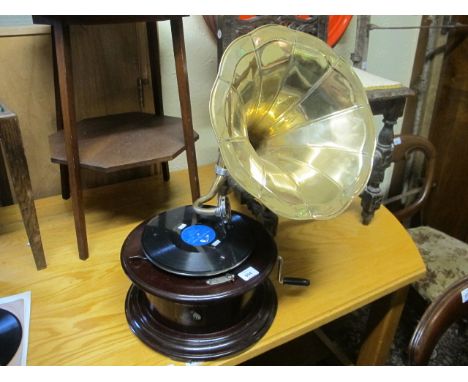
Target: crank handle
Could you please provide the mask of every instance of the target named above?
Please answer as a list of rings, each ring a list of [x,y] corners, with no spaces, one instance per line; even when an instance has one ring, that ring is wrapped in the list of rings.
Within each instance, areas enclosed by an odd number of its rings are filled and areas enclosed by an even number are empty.
[[[310,279],[291,277],[283,277],[282,273],[283,263],[283,258],[280,256],[278,256],[278,282],[281,284],[300,286],[309,286],[310,284]]]

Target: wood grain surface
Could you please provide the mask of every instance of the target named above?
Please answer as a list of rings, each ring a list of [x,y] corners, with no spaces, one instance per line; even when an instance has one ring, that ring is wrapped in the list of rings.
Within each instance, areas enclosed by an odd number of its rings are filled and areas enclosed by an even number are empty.
[[[434,179],[436,184],[423,211],[426,224],[460,240],[468,243],[468,194],[466,190],[468,186],[466,163],[468,159],[468,147],[466,143],[468,139],[468,42],[466,28],[449,33],[447,44],[433,116],[428,139],[434,144],[437,154]],[[468,23],[468,15],[460,15],[455,18],[456,22],[463,24]]]
[[[180,118],[133,112],[86,119],[77,123],[77,134],[79,141],[79,155],[81,167],[104,172],[111,172],[167,161],[173,159],[185,149],[184,135]],[[60,130],[49,137],[50,148],[52,161],[56,163],[66,164],[67,160],[64,139],[64,131]],[[193,133],[194,140],[198,140],[198,134]]]
[[[60,189],[60,176],[58,166],[51,162],[47,136],[56,132],[56,119],[52,51],[50,25],[32,25],[27,27],[0,28],[0,48],[2,52],[0,67],[6,75],[0,77],[1,101],[6,103],[18,116],[29,166],[33,192],[35,197],[43,197],[57,194]],[[146,101],[142,111],[139,103],[137,78],[149,78],[148,47],[146,37],[146,27],[144,23],[95,26],[71,26],[74,91],[77,119],[89,118],[101,115],[136,111],[153,112],[153,98],[150,83],[143,87]],[[88,188],[154,174],[154,165],[106,174],[82,169],[82,181]]]
[[[24,150],[22,139],[16,115],[4,109],[0,111],[0,148],[3,152],[5,161],[8,168],[15,195],[19,206],[24,224],[36,265],[38,270],[46,267],[46,260],[44,254],[32,191],[28,165]],[[1,104],[0,107],[5,108]]]
[[[142,344],[129,330],[124,313],[124,300],[130,284],[120,265],[120,248],[128,233],[143,220],[161,211],[191,203],[191,195],[186,171],[172,173],[171,182],[148,178],[85,191],[84,195],[88,232],[90,258],[84,262],[79,260],[76,251],[71,203],[58,196],[41,199],[36,203],[48,268],[37,273],[34,265],[18,210],[13,206],[0,209],[0,295],[4,296],[30,290],[32,294],[31,321],[28,360],[29,365],[165,365],[178,363],[160,355]],[[423,275],[425,268],[418,251],[406,231],[384,207],[378,210],[371,224],[367,226],[360,224],[360,207],[357,199],[343,215],[332,220],[303,222],[280,219],[277,241],[280,253],[284,258],[284,275],[310,278],[312,284],[307,288],[275,285],[278,295],[278,313],[271,327],[263,339],[247,350],[235,356],[218,360],[207,364],[238,364],[278,346],[407,285]],[[202,193],[207,192],[214,174],[214,165],[199,168]],[[234,209],[246,212],[232,199]]]
[[[35,197],[43,197],[47,195],[54,195],[59,192],[60,182],[57,165],[50,163],[47,136],[55,131],[55,112],[54,91],[51,44],[51,39],[50,34],[4,36],[0,37],[0,48],[2,55],[0,62],[0,68],[5,75],[0,76],[1,102],[5,103],[18,117],[26,155],[28,161],[33,192]]]

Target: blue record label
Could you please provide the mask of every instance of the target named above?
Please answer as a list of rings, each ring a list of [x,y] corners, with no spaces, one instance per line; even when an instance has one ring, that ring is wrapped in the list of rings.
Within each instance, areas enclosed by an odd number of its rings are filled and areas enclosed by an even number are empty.
[[[201,246],[208,245],[213,242],[216,238],[216,233],[214,229],[206,225],[198,224],[184,228],[180,236],[183,241],[187,244],[194,246]]]

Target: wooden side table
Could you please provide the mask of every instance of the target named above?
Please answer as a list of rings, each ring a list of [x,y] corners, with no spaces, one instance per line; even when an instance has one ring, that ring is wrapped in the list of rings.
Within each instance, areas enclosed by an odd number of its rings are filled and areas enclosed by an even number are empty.
[[[20,208],[21,214],[36,265],[37,271],[47,267],[42,243],[40,233],[32,191],[28,167],[21,136],[17,116],[0,103],[0,156],[2,156],[2,148],[5,156],[4,161],[9,170],[15,195]]]
[[[403,114],[407,98],[416,95],[414,91],[397,82],[391,81],[374,75],[359,69],[354,68],[366,91],[371,109],[374,115],[382,115],[384,124],[378,136],[376,150],[374,157],[372,173],[366,187],[361,195],[362,217],[362,221],[365,225],[369,224],[374,216],[376,210],[380,207],[383,197],[383,192],[381,188],[381,184],[384,179],[386,169],[390,166],[393,151],[394,127],[398,120]]]
[[[49,24],[52,30],[53,54],[57,107],[57,133],[49,138],[52,161],[61,165],[62,185],[62,196],[69,197],[68,188],[71,195],[79,255],[82,260],[89,258],[80,172],[80,168],[87,168],[104,172],[109,172],[156,163],[162,163],[164,180],[169,180],[168,162],[184,150],[186,151],[192,199],[197,199],[200,194],[194,141],[199,137],[193,130],[183,30],[182,16],[93,16],[33,16],[34,24]],[[126,113],[76,121],[73,88],[70,35],[70,25],[77,25],[127,23],[132,22],[146,22],[147,31],[155,113]],[[164,116],[162,98],[157,31],[157,22],[170,20],[182,119]]]

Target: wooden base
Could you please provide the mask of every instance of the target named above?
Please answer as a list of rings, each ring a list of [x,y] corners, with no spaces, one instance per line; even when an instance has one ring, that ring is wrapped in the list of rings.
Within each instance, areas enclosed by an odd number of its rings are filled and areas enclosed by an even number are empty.
[[[275,241],[259,223],[249,217],[233,212],[233,225],[244,224],[249,228],[246,232],[242,231],[244,241],[253,243],[249,256],[237,266],[222,273],[210,276],[187,276],[165,271],[159,266],[152,263],[144,253],[142,241],[143,233],[151,223],[142,223],[130,232],[122,246],[121,255],[121,265],[133,284],[126,298],[126,317],[132,331],[140,340],[153,349],[175,360],[190,361],[209,360],[240,352],[256,342],[264,335],[272,323],[277,309],[277,300],[275,290],[268,278],[277,260],[277,251]],[[178,227],[183,221],[188,223],[194,218],[191,205],[164,212],[156,217],[164,223],[160,231],[149,231],[161,236],[174,234],[170,227]],[[209,252],[215,257],[224,253],[228,255],[243,247],[239,245],[224,247],[225,242],[231,243],[231,238],[237,238],[238,231],[231,227],[226,229],[226,237],[218,236],[222,242]],[[188,246],[177,239],[156,241],[150,245],[161,245],[160,249],[167,250],[174,247]],[[203,253],[195,251],[188,250],[189,257],[186,261],[195,266],[196,258]],[[169,254],[177,256],[178,251]],[[205,246],[204,253],[209,251]],[[251,274],[248,278],[245,271]]]
[[[277,308],[277,300],[275,291],[271,282],[268,279],[254,290],[252,296],[247,305],[234,316],[235,322],[223,328],[218,327],[213,331],[206,333],[185,332],[164,318],[152,305],[144,292],[132,285],[127,295],[125,306],[127,320],[133,333],[143,342],[156,351],[173,359],[186,362],[207,360],[219,358],[240,352],[257,342],[267,331],[271,325],[275,316]],[[198,306],[191,309],[187,307],[187,312],[192,311],[192,315],[197,313]],[[224,307],[229,306],[229,301],[224,301],[216,304]]]

